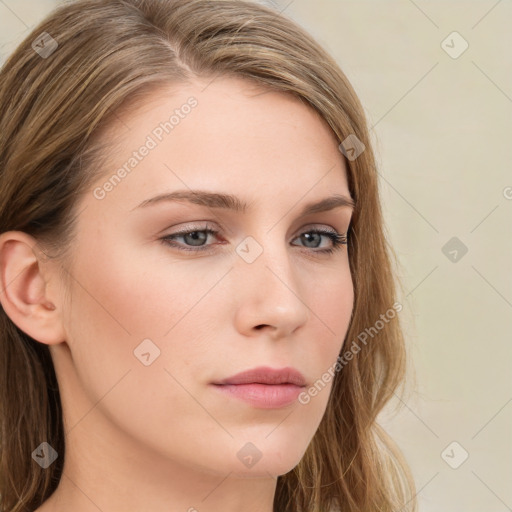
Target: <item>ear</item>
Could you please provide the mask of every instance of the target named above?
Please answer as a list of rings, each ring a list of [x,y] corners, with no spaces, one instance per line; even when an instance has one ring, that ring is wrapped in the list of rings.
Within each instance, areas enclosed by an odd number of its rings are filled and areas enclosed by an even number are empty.
[[[57,344],[65,340],[65,332],[62,324],[61,309],[57,292],[59,290],[58,275],[47,263],[48,258],[38,247],[37,241],[31,236],[21,231],[10,231],[0,234],[0,302],[5,312],[18,328],[35,340],[48,345]]]

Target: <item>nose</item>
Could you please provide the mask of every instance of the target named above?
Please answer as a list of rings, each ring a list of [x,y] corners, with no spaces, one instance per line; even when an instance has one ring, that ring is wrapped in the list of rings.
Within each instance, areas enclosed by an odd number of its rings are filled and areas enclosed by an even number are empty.
[[[270,250],[270,241],[252,264],[238,256],[235,267],[231,273],[234,281],[234,304],[236,304],[235,323],[238,331],[247,336],[261,336],[264,331],[274,340],[289,336],[306,323],[310,315],[310,310],[307,304],[307,299],[304,295],[307,288],[308,276],[300,273],[301,268],[295,267],[284,243],[281,247],[275,242]]]

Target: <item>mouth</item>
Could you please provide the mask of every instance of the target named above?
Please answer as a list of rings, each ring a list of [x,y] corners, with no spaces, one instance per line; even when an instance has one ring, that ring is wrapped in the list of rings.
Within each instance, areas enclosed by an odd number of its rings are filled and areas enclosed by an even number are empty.
[[[231,397],[244,401],[257,408],[269,409],[280,408],[288,406],[295,402],[298,396],[306,386],[306,381],[303,375],[296,369],[289,367],[281,369],[273,369],[269,367],[259,367],[251,370],[236,374],[221,381],[211,384],[219,391]]]

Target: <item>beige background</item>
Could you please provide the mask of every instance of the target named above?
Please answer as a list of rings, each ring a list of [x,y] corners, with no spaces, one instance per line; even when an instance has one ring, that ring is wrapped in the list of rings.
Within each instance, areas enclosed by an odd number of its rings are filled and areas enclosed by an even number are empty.
[[[406,329],[410,357],[417,381],[411,381],[401,411],[393,417],[387,410],[381,419],[409,459],[417,485],[421,512],[497,512],[512,510],[512,423],[512,257],[512,56],[512,3],[504,1],[376,0],[275,0],[279,9],[302,24],[332,53],[353,84],[366,109],[380,166],[381,187],[389,235],[400,262],[400,276],[404,285],[402,319]],[[0,0],[0,46],[1,62],[54,5],[57,1]],[[453,236],[469,250],[461,257],[460,249],[449,247],[445,252],[457,250],[457,261],[451,261],[441,250]],[[470,45],[458,58],[452,58],[443,47],[453,54],[463,48],[464,40]],[[447,464],[459,465],[465,450],[470,455],[456,470]],[[455,30],[463,37],[449,36]]]

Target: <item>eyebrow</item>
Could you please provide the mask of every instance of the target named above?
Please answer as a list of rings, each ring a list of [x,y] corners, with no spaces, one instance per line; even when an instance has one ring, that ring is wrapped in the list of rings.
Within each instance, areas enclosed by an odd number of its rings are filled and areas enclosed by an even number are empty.
[[[242,213],[246,213],[249,207],[247,203],[241,200],[236,196],[230,194],[210,192],[199,190],[179,190],[168,193],[163,193],[149,199],[145,200],[132,210],[158,204],[164,202],[185,201],[202,206],[217,209],[224,209]],[[336,194],[314,202],[306,204],[299,215],[304,216],[316,213],[328,211],[340,207],[355,208],[355,201],[351,198],[340,194]]]

